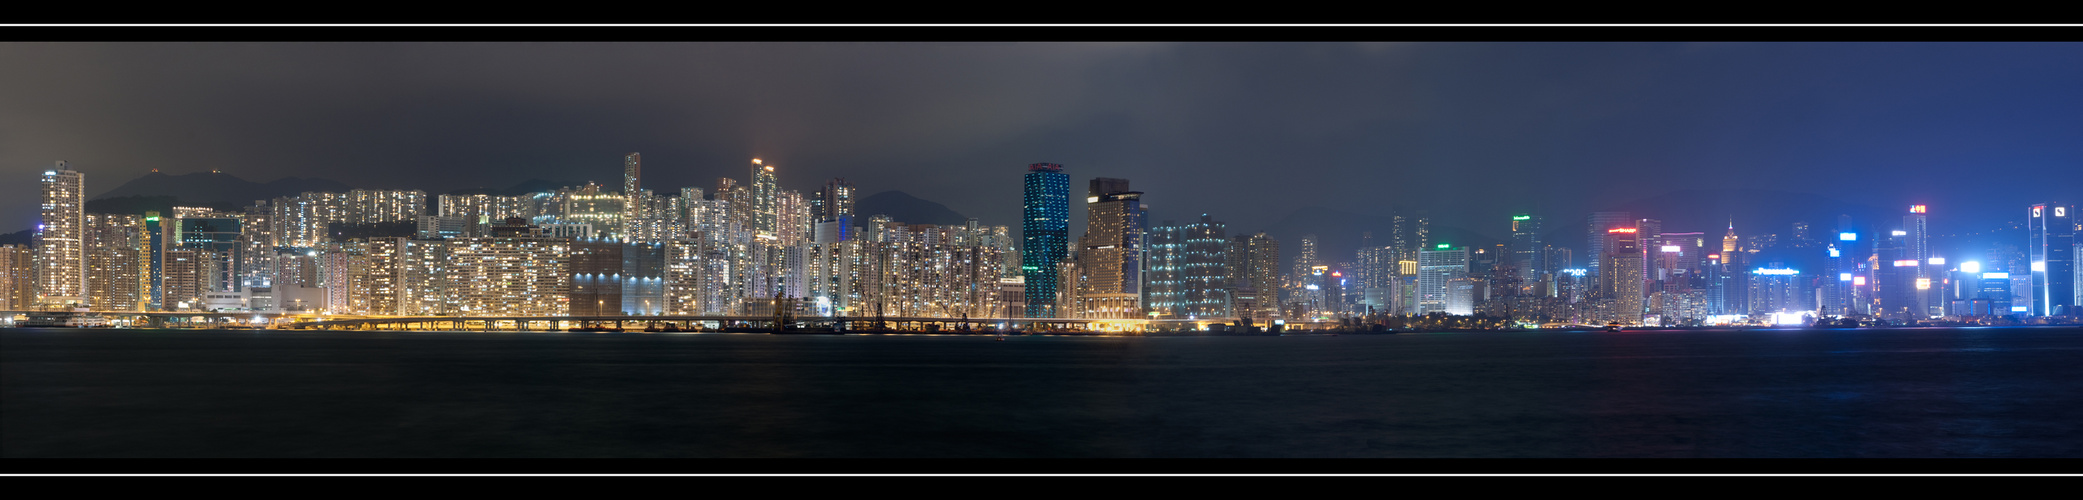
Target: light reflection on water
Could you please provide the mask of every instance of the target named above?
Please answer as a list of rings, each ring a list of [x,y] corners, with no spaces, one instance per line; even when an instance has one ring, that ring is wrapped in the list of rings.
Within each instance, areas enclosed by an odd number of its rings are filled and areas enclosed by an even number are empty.
[[[2083,335],[2059,328],[1674,332],[1628,335],[1593,332],[1523,332],[1285,337],[1178,337],[1146,338],[934,336],[621,335],[556,333],[273,332],[9,330],[0,336],[0,456],[252,457],[1824,457],[2083,456],[2083,362]]]

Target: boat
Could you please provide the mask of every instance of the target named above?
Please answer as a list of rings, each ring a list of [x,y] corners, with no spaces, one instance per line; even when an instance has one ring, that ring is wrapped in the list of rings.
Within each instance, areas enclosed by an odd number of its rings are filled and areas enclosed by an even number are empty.
[[[1606,332],[1617,332],[1621,331],[1622,327],[1620,323],[1616,322],[1613,322],[1606,325]]]

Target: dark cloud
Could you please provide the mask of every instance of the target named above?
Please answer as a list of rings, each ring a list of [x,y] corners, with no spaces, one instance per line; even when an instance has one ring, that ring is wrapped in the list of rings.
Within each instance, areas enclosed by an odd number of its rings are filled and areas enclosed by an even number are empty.
[[[62,158],[87,173],[91,195],[157,167],[173,174],[217,168],[261,183],[285,176],[324,177],[355,185],[443,190],[511,184],[527,178],[615,180],[623,152],[644,152],[648,187],[712,186],[718,176],[743,177],[749,157],[779,164],[785,186],[807,191],[827,177],[848,177],[868,193],[899,189],[995,224],[1017,224],[1021,167],[1037,161],[1064,163],[1075,181],[1102,176],[1131,178],[1161,220],[1209,212],[1241,232],[1258,230],[1305,204],[1363,213],[1385,213],[1393,206],[1429,208],[1444,223],[1497,233],[1511,211],[1540,210],[1569,219],[1603,201],[1706,187],[1763,188],[1830,195],[1881,206],[1915,201],[2007,215],[2029,200],[2083,195],[2083,47],[2073,44],[1185,43],[0,43],[0,166],[1,230],[33,225],[34,173]]]

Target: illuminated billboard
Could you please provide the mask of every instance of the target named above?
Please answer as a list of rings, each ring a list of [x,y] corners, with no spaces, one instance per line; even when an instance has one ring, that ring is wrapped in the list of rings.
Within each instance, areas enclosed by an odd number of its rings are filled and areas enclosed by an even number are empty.
[[[1931,285],[1931,280],[1928,278],[1917,278],[1916,281],[1916,288],[1919,290],[1928,290]]]
[[[1970,261],[1961,263],[1958,271],[1972,274],[1982,272],[1980,263],[1975,261]]]
[[[1867,283],[1866,277],[1862,276],[1854,276],[1853,281],[1855,286],[1865,286]]]
[[[1928,259],[1928,264],[1933,265],[1945,265],[1945,259],[1941,257],[1933,257]]]
[[[1913,205],[1909,208],[1911,213],[1922,214],[1926,213],[1926,205]]]
[[[1839,234],[1840,241],[1856,241],[1856,233],[1848,232],[1843,232]]]
[[[1670,245],[1661,246],[1661,252],[1680,252],[1681,250],[1680,246]]]
[[[1898,260],[1894,261],[1894,267],[1913,267],[1918,265],[1918,262],[1915,260]]]
[[[1639,230],[1636,228],[1617,228],[1613,229],[1609,229],[1609,233],[1635,233]]]
[[[1752,274],[1788,276],[1798,274],[1798,270],[1788,269],[1755,269]]]
[[[1981,274],[1983,279],[2009,279],[2009,273],[2005,272],[1989,272]]]
[[[1854,278],[1851,273],[1840,273],[1840,281],[1850,281]]]

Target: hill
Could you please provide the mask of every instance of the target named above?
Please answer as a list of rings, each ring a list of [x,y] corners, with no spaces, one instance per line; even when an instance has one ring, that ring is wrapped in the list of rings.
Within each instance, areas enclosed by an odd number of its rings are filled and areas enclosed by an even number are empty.
[[[856,200],[855,211],[860,221],[865,222],[866,218],[877,214],[888,215],[895,221],[914,224],[957,225],[965,224],[968,218],[948,208],[942,204],[918,198],[903,192],[894,190],[879,193]]]

